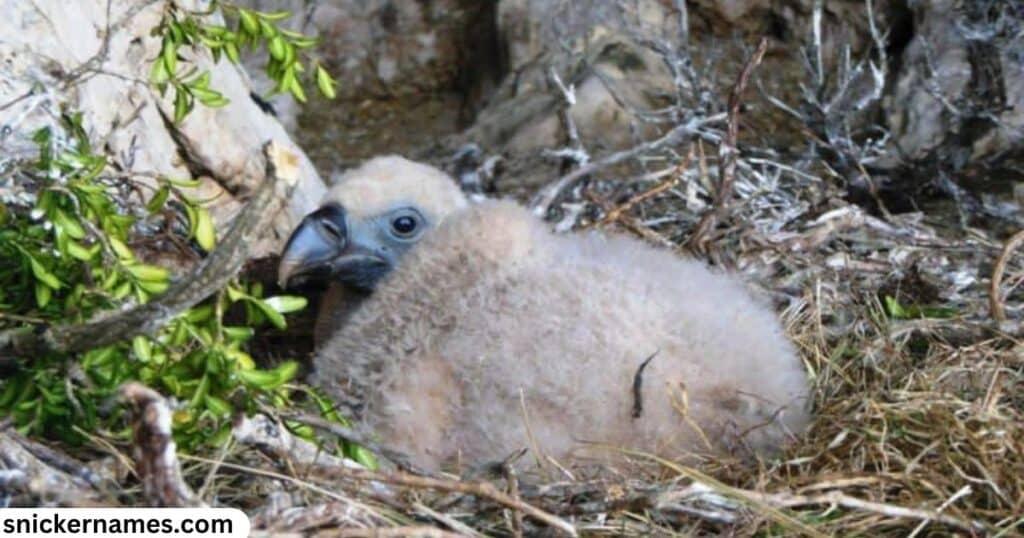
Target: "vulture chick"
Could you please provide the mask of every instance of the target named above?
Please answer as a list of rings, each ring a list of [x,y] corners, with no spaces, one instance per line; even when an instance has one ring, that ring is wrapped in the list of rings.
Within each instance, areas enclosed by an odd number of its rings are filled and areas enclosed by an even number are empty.
[[[295,272],[327,270],[339,283],[360,287],[369,294],[316,354],[314,381],[340,400],[354,401],[358,422],[425,469],[437,469],[460,462],[474,465],[501,460],[522,447],[559,459],[596,456],[606,462],[619,457],[611,445],[675,458],[747,448],[768,454],[806,426],[808,385],[802,365],[771,308],[752,297],[740,280],[627,237],[590,233],[556,235],[524,208],[510,202],[485,202],[467,207],[450,178],[432,169],[407,176],[396,172],[409,162],[374,160],[367,167],[395,167],[396,173],[362,174],[332,190],[324,207],[309,217],[294,234],[283,256],[281,279],[287,281]]]
[[[278,273],[283,287],[289,282],[311,279],[328,282],[327,292],[321,299],[314,335],[315,344],[318,348],[342,325],[347,317],[368,295],[378,280],[389,272],[399,257],[415,243],[427,229],[434,227],[450,214],[466,207],[468,200],[450,177],[438,169],[397,156],[384,156],[369,160],[361,166],[342,175],[326,195],[319,209],[306,217],[288,240]],[[408,226],[415,227],[408,234],[399,230]]]

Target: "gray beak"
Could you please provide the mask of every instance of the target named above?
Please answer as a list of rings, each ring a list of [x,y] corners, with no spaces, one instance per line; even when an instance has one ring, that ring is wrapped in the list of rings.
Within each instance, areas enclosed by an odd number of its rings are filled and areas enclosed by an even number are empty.
[[[347,232],[344,209],[335,205],[329,205],[319,209],[304,218],[288,240],[281,256],[278,272],[278,284],[284,288],[294,279],[300,277],[310,277],[318,274],[322,277],[329,275],[331,262],[342,252],[347,243]]]
[[[284,288],[298,280],[315,280],[324,281],[332,278],[357,288],[368,290],[391,269],[391,263],[350,235],[344,207],[332,204],[321,208],[304,218],[287,242],[279,263],[278,274],[279,285]]]

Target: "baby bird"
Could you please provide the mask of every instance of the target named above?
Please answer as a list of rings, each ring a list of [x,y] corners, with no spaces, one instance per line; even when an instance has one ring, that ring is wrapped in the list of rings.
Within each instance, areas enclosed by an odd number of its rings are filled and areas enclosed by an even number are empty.
[[[492,201],[468,206],[450,178],[436,170],[392,157],[373,160],[335,187],[324,206],[297,229],[284,252],[280,275],[283,282],[301,273],[328,272],[338,283],[363,290],[365,298],[314,357],[314,381],[339,399],[358,402],[358,422],[422,468],[435,470],[457,463],[480,464],[499,461],[523,447],[561,461],[594,457],[607,464],[622,457],[619,447],[677,459],[744,448],[768,454],[806,427],[808,386],[802,365],[770,307],[754,299],[738,279],[627,237],[588,233],[556,235],[524,208],[510,202]]]
[[[325,196],[320,208],[306,217],[293,233],[286,244],[278,272],[282,287],[298,280],[328,281],[326,295],[321,298],[314,339],[318,348],[341,326],[348,315],[365,300],[378,280],[389,273],[401,255],[415,243],[428,228],[435,227],[447,216],[466,207],[468,200],[449,176],[438,169],[397,156],[385,156],[372,159],[341,176]]]

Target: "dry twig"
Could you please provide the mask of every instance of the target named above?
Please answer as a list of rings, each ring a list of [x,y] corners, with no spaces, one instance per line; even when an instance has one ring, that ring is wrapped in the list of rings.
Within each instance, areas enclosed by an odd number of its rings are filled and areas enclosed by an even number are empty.
[[[990,314],[996,322],[1001,323],[1006,322],[1005,306],[1000,289],[1008,263],[1019,247],[1024,244],[1024,229],[1007,240],[995,263],[990,280],[989,293],[989,300]]]
[[[536,214],[544,217],[552,207],[554,203],[564,191],[572,186],[579,180],[598,171],[608,168],[635,157],[649,153],[665,147],[671,147],[700,134],[702,128],[726,119],[725,114],[717,114],[706,118],[693,118],[686,122],[676,126],[664,135],[656,139],[623,151],[617,152],[582,166],[541,189],[531,202],[531,206]]]
[[[297,415],[287,415],[283,418],[305,424],[332,434],[348,442],[361,445],[372,452],[389,460],[400,468],[413,473],[423,475],[430,474],[418,468],[409,461],[408,456],[395,449],[380,444],[348,427],[308,414],[301,414]]]
[[[739,155],[737,144],[741,101],[749,79],[753,71],[761,62],[769,44],[766,38],[762,38],[753,55],[748,59],[730,92],[728,106],[727,133],[719,147],[719,159],[721,163],[720,180],[715,193],[713,208],[705,212],[690,238],[688,245],[695,250],[704,250],[707,235],[727,210],[728,200],[732,195]]]
[[[172,437],[172,412],[168,403],[159,393],[137,382],[131,382],[121,387],[121,398],[132,406],[133,416],[133,453],[137,475],[142,483],[145,497],[152,506],[161,507],[194,507],[203,505],[183,480],[176,450],[176,445]]]
[[[323,469],[325,474],[362,481],[368,481],[422,489],[431,489],[466,494],[489,500],[511,509],[520,511],[527,516],[558,530],[569,536],[578,536],[575,527],[567,521],[496,489],[494,485],[486,482],[475,483],[420,476],[397,472],[391,473],[342,468]]]
[[[339,538],[454,538],[464,536],[460,534],[444,531],[433,527],[423,526],[409,526],[405,527],[387,527],[364,529],[343,529],[323,535]]]

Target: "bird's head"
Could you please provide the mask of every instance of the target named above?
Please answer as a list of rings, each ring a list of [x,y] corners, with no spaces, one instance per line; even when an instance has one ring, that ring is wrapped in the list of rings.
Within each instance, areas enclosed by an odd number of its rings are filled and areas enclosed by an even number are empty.
[[[283,287],[298,280],[334,280],[363,291],[371,291],[378,281],[393,269],[402,255],[447,216],[465,207],[467,199],[448,175],[433,167],[395,156],[373,158],[360,167],[346,173],[328,193],[320,207],[305,218],[291,235],[282,254],[278,272],[279,282]]]

